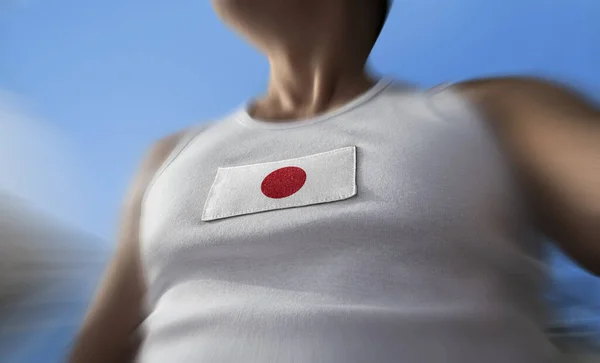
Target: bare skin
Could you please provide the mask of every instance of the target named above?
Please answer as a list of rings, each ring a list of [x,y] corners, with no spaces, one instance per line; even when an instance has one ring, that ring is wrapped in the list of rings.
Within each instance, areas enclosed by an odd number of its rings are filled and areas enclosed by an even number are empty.
[[[567,88],[545,81],[527,78],[498,78],[466,82],[454,86],[485,113],[498,135],[499,140],[516,167],[538,229],[556,240],[565,251],[591,272],[600,275],[600,110]],[[375,35],[367,13],[374,11],[371,1],[323,0],[213,0],[215,10],[224,21],[265,54],[272,66],[268,92],[252,105],[250,112],[254,117],[275,122],[312,117],[339,107],[370,88],[374,83],[365,66]],[[125,204],[118,252],[115,256],[76,342],[70,363],[130,362],[137,348],[134,332],[143,320],[141,303],[145,290],[140,271],[138,230],[141,198],[148,183],[180,136],[174,135],[163,140],[152,149],[134,181],[132,190]]]
[[[299,119],[311,117],[336,108],[369,89],[376,82],[365,70],[365,65],[376,36],[377,7],[372,6],[373,1],[359,1],[335,0],[331,1],[311,0],[266,0],[250,2],[241,0],[214,0],[213,4],[217,13],[229,26],[261,51],[268,59],[271,71],[267,94],[255,102],[250,112],[256,118],[273,121]]]
[[[118,362],[131,362],[140,344],[140,338],[137,334],[137,329],[143,320],[142,301],[146,289],[141,274],[139,247],[139,225],[142,196],[157,171],[176,145],[183,133],[179,133],[167,137],[156,143],[148,153],[133,181],[123,207],[121,228],[118,237],[118,248],[106,272],[98,292],[91,305],[75,343],[68,362],[75,363]]]
[[[519,175],[521,184],[526,193],[532,215],[539,230],[556,241],[561,248],[584,268],[596,275],[600,275],[600,108],[567,87],[543,79],[516,77],[476,80],[457,85],[457,89],[462,92],[480,108],[495,130],[506,154],[511,158]]]

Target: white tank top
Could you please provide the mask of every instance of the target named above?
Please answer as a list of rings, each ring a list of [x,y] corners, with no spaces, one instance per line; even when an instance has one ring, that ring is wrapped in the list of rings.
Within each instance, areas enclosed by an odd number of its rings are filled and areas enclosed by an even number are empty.
[[[181,143],[149,187],[143,204],[141,226],[141,253],[148,286],[147,305],[149,316],[143,325],[145,338],[137,360],[142,363],[543,363],[551,361],[555,351],[545,337],[540,290],[544,272],[538,257],[540,247],[532,233],[511,173],[483,119],[451,89],[427,94],[384,80],[343,108],[309,120],[275,123],[252,119],[243,109],[219,121],[200,126]]]

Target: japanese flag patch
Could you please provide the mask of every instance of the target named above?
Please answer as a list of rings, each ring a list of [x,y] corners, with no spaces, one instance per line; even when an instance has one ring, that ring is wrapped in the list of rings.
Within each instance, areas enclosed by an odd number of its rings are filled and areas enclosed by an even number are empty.
[[[350,146],[326,152],[286,160],[239,166],[218,168],[214,181],[209,191],[203,210],[202,221],[207,221],[260,212],[338,201],[350,198],[356,195],[356,146]]]

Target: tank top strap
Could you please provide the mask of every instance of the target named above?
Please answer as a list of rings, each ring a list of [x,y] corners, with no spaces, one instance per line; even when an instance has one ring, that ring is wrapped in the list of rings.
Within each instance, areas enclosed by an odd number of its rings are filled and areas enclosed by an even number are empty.
[[[194,125],[183,131],[182,135],[174,147],[163,162],[161,166],[159,167],[147,186],[142,199],[142,205],[144,202],[149,192],[155,183],[176,158],[190,145],[195,138],[214,124],[210,122],[206,122]]]

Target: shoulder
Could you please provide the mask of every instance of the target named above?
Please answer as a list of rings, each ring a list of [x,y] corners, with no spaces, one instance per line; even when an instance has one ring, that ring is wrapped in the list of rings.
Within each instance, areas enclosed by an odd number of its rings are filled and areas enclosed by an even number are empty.
[[[540,127],[547,129],[549,124],[559,125],[558,130],[573,124],[585,122],[590,119],[597,119],[599,111],[595,103],[569,85],[548,78],[521,76],[511,76],[509,77],[499,77],[474,79],[454,84],[448,88],[465,100],[485,119],[491,122],[493,126],[520,132],[525,128],[534,130]]]
[[[452,86],[453,89],[476,104],[496,113],[508,114],[517,113],[529,109],[540,107],[553,108],[563,106],[584,106],[586,102],[583,96],[568,85],[548,78],[529,76],[509,76],[505,77],[498,77],[473,79],[458,83]]]
[[[142,163],[142,169],[151,172],[156,171],[168,158],[171,154],[183,141],[190,132],[193,132],[189,129],[184,129],[161,138],[150,144],[146,152],[145,158]]]
[[[459,91],[468,92],[474,92],[484,94],[493,94],[498,95],[507,92],[546,92],[552,90],[558,90],[568,88],[564,85],[552,79],[533,76],[504,76],[500,77],[476,78],[457,83],[452,87]]]
[[[139,168],[138,173],[138,177],[148,182],[167,160],[169,157],[182,142],[191,131],[188,128],[180,131],[170,134],[161,138],[150,144],[146,151]]]
[[[137,202],[142,198],[149,186],[158,176],[185,148],[189,144],[201,133],[205,132],[209,128],[215,125],[215,122],[210,121],[194,125],[176,132],[167,135],[150,144],[143,156],[135,174],[128,195],[132,199]]]
[[[191,129],[184,129],[160,138],[149,145],[144,153],[135,173],[128,192],[126,200],[126,205],[135,206],[139,205],[148,187],[164,165],[175,151],[191,133]]]

